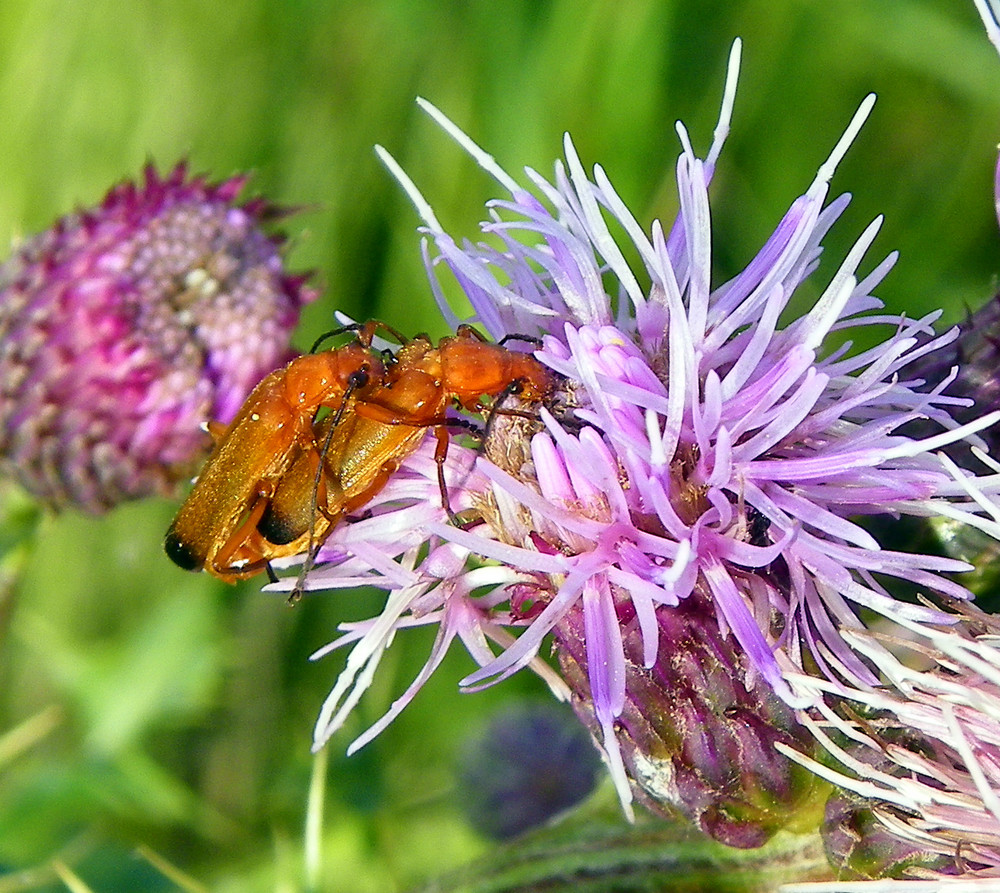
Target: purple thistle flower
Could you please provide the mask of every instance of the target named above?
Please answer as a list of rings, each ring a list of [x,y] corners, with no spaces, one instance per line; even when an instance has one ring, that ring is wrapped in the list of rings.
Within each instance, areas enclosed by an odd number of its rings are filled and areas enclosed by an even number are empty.
[[[303,304],[316,297],[303,278],[285,273],[281,254],[282,236],[265,234],[260,225],[283,213],[260,199],[237,202],[247,177],[235,177],[217,184],[188,175],[183,161],[163,178],[149,165],[142,184],[126,182],[112,189],[99,206],[61,218],[50,229],[23,243],[0,269],[0,468],[49,505],[99,512],[124,500],[171,491],[175,483],[189,476],[209,444],[201,425],[210,420],[228,421],[260,378],[288,357],[288,339]]]
[[[877,684],[876,659],[848,647],[842,631],[863,629],[859,609],[915,622],[947,621],[943,612],[894,600],[883,581],[895,578],[953,599],[970,595],[945,574],[969,569],[957,560],[883,550],[856,517],[945,516],[997,535],[999,476],[975,476],[934,451],[997,421],[999,412],[960,427],[949,410],[964,401],[942,394],[950,379],[926,383],[908,375],[906,365],[955,339],[933,333],[934,314],[915,320],[882,312],[874,292],[896,260],[895,254],[858,273],[881,221],[867,227],[806,315],[782,325],[789,299],[819,265],[822,240],[850,199],[826,200],[833,171],[873,105],[869,96],[805,194],[795,200],[759,252],[734,279],[712,287],[709,185],[730,124],[739,54],[736,43],[716,138],[704,160],[696,156],[680,123],[679,217],[667,232],[657,221],[646,234],[598,166],[589,179],[568,136],[552,183],[528,169],[533,192],[524,189],[434,108],[422,105],[512,196],[491,204],[482,244],[456,244],[398,165],[380,152],[417,206],[434,249],[423,247],[433,290],[449,325],[474,321],[497,339],[513,334],[543,338],[536,357],[565,378],[560,401],[571,417],[537,406],[538,425],[522,420],[496,425],[482,456],[453,445],[448,464],[452,509],[477,508],[481,520],[461,530],[448,523],[437,490],[430,442],[425,442],[374,501],[365,520],[335,529],[306,583],[311,590],[370,584],[388,590],[387,606],[380,616],[350,625],[330,648],[353,645],[344,670],[320,715],[314,743],[322,747],[357,702],[398,629],[434,624],[439,634],[424,670],[383,718],[350,746],[353,751],[375,736],[408,703],[457,636],[480,667],[461,682],[472,691],[531,666],[559,696],[570,696],[598,738],[626,811],[636,784],[644,797],[679,806],[708,830],[742,846],[775,829],[770,817],[802,795],[793,778],[764,769],[744,783],[765,788],[764,797],[736,795],[729,780],[683,792],[679,768],[703,779],[720,767],[711,752],[735,732],[721,722],[699,755],[669,749],[659,755],[666,781],[650,786],[637,770],[642,743],[629,736],[631,701],[655,696],[651,678],[671,679],[661,644],[670,611],[697,610],[707,643],[748,694],[802,708],[816,696],[789,683],[803,667],[858,686]],[[705,807],[706,791],[761,812],[747,835]],[[475,313],[463,321],[448,306],[435,276],[442,265],[456,277]],[[827,347],[828,335],[874,325],[887,333],[877,348]],[[801,736],[776,708],[753,753]],[[563,680],[538,656],[550,632],[561,658],[584,670]],[[936,424],[936,435],[917,441],[899,430],[920,417]],[[609,225],[609,218],[643,264],[631,268]],[[694,708],[694,719],[730,697],[720,690]],[[736,699],[749,716],[756,708],[742,694]]]

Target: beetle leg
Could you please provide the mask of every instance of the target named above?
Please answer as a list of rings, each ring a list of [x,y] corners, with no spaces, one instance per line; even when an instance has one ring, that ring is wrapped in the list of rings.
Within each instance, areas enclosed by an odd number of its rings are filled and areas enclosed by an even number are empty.
[[[259,535],[255,529],[267,506],[269,500],[260,495],[254,503],[244,521],[238,525],[214,555],[212,562],[213,568],[217,573],[224,574],[243,573],[248,567],[233,567],[233,562],[236,558],[237,553],[242,545],[255,542]],[[257,570],[262,569],[257,562]]]
[[[434,457],[437,467],[437,476],[442,502],[442,506],[447,514],[450,522],[457,527],[462,527],[464,522],[452,511],[444,471],[450,438],[450,434],[446,425],[439,425],[434,428],[434,433],[437,440]]]
[[[325,475],[322,475],[318,482],[316,490],[316,510],[326,518],[332,525],[336,523],[343,514],[343,510],[331,510],[329,503],[329,495]]]
[[[484,343],[488,342],[488,338],[472,326],[468,324],[461,324],[456,331],[456,337],[462,339],[475,340]]]
[[[506,411],[501,408],[504,400],[517,392],[518,382],[511,382],[493,401],[489,407],[483,433],[483,443],[486,443],[494,427],[495,419],[498,414],[509,414],[528,418],[537,419],[537,417],[517,410],[512,410]]]
[[[278,577],[274,572],[269,559],[259,558],[237,567],[224,567],[213,564],[211,571],[214,575],[230,583],[253,577],[262,572],[267,572],[270,582],[278,582]]]

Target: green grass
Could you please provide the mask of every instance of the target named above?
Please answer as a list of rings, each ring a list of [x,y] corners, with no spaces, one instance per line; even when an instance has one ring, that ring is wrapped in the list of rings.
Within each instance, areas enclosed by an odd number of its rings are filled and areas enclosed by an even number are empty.
[[[293,267],[316,270],[325,296],[307,311],[297,342],[301,347],[330,325],[334,308],[358,317],[377,316],[409,331],[442,332],[420,265],[415,215],[371,151],[380,142],[399,159],[455,235],[471,236],[494,187],[414,106],[417,94],[432,100],[513,172],[527,164],[549,174],[568,129],[587,165],[600,162],[641,221],[674,215],[675,120],[682,119],[702,152],[711,140],[731,40],[744,37],[744,63],[732,134],[714,182],[715,280],[721,283],[753,256],[791,200],[805,189],[866,92],[880,94],[874,114],[834,180],[833,192],[851,191],[856,199],[832,234],[823,276],[876,214],[887,216],[869,263],[897,247],[903,256],[879,293],[893,311],[916,315],[941,306],[949,323],[990,296],[1000,264],[992,181],[1000,121],[1000,65],[968,0],[746,0],[723,3],[682,0],[453,2],[277,0],[233,3],[6,0],[0,7],[0,240],[36,232],[73,207],[95,203],[111,183],[136,174],[148,158],[165,168],[181,157],[216,178],[251,169],[253,186],[276,202],[308,209],[291,220]],[[68,514],[42,519],[18,583],[0,609],[0,892],[65,889],[70,871],[94,891],[219,890],[387,891],[404,888],[483,853],[489,845],[468,829],[456,805],[454,758],[468,732],[506,700],[540,694],[537,682],[519,678],[476,696],[459,696],[455,684],[471,663],[454,653],[402,718],[369,748],[347,760],[345,745],[398,696],[424,659],[431,640],[420,633],[399,638],[351,726],[330,743],[318,875],[307,878],[304,832],[313,759],[309,752],[313,720],[343,658],[309,664],[307,655],[333,637],[337,623],[378,609],[374,595],[341,594],[310,598],[292,609],[251,582],[234,588],[178,571],[163,555],[160,540],[176,505],[161,501],[122,508],[99,520]],[[161,859],[190,880],[168,881]]]

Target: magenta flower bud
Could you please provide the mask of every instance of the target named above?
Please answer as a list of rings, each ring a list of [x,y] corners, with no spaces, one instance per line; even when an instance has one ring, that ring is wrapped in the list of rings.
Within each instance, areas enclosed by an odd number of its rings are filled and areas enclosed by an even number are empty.
[[[759,676],[748,676],[746,659],[732,639],[721,634],[708,602],[693,597],[675,609],[657,611],[659,651],[654,665],[645,667],[642,633],[630,603],[623,599],[616,607],[624,641],[625,702],[613,728],[636,799],[663,815],[677,810],[707,834],[728,845],[744,848],[762,846],[774,833],[794,821],[799,808],[808,805],[815,786],[810,774],[774,750],[776,741],[802,750],[809,734],[795,722],[794,713]],[[599,740],[603,735],[590,682],[584,611],[567,613],[555,630],[562,674],[571,688],[576,711]]]
[[[99,206],[60,218],[50,229],[23,243],[0,269],[0,469],[48,505],[99,512],[125,500],[171,491],[175,483],[189,476],[209,444],[201,425],[210,420],[228,421],[258,380],[288,357],[288,339],[303,304],[316,297],[303,277],[286,274],[281,254],[282,236],[265,233],[260,225],[280,212],[262,200],[236,201],[247,179],[240,176],[215,184],[188,175],[183,161],[164,178],[148,165],[141,184],[126,182],[112,189]]]

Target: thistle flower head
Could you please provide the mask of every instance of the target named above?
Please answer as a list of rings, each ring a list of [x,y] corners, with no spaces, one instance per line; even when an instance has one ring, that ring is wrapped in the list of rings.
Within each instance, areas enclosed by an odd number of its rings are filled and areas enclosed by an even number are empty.
[[[449,323],[476,322],[497,339],[512,334],[542,337],[536,357],[562,377],[561,407],[533,405],[537,420],[494,426],[481,457],[455,447],[449,455],[452,506],[477,508],[481,520],[461,529],[445,523],[427,442],[373,502],[368,520],[336,530],[327,545],[329,564],[311,572],[311,589],[369,583],[389,590],[385,612],[369,621],[348,625],[338,645],[354,645],[345,670],[319,718],[316,746],[328,739],[368,684],[381,654],[401,627],[435,623],[440,632],[425,670],[384,719],[351,746],[361,746],[405,705],[457,636],[480,666],[462,681],[470,691],[532,666],[559,695],[569,695],[596,733],[626,809],[634,787],[681,809],[720,838],[750,846],[774,830],[773,816],[802,795],[797,778],[766,763],[772,744],[801,738],[785,708],[806,705],[813,694],[792,688],[786,676],[806,666],[826,677],[868,686],[878,681],[872,658],[846,646],[841,630],[861,628],[860,609],[894,618],[943,621],[941,611],[896,601],[885,586],[895,578],[958,600],[969,594],[946,574],[968,568],[959,561],[883,550],[858,517],[944,515],[996,533],[998,479],[965,471],[934,451],[996,420],[997,414],[962,428],[949,412],[960,400],[942,394],[949,380],[926,382],[908,374],[907,365],[955,338],[933,333],[934,314],[919,320],[883,313],[874,292],[896,260],[894,254],[860,272],[881,222],[869,225],[845,259],[823,273],[820,298],[804,315],[787,321],[789,299],[806,280],[818,276],[823,238],[847,205],[847,195],[828,201],[830,176],[873,105],[869,96],[807,191],[794,202],[741,274],[713,285],[709,186],[730,122],[739,52],[736,45],[716,136],[705,158],[697,157],[681,124],[677,173],[679,212],[673,226],[645,228],[633,217],[599,166],[588,176],[568,136],[552,182],[529,169],[527,191],[434,108],[424,107],[511,195],[491,204],[482,244],[455,243],[399,166],[382,154],[421,212],[433,249],[426,252],[432,286]],[[669,664],[672,653],[712,655],[734,679],[690,701],[681,739],[669,728],[671,687],[698,684]],[[455,275],[475,313],[464,321],[449,308],[436,279],[439,267]],[[856,351],[841,336],[862,327],[884,334],[878,346]],[[538,655],[551,633],[566,678],[557,678]],[[917,417],[933,421],[936,435],[917,441],[900,430]],[[655,740],[666,785],[641,778]],[[731,746],[734,776],[712,775],[723,762],[710,749]],[[694,739],[715,709],[719,712],[700,752]],[[676,627],[681,617],[698,631],[693,647]],[[739,738],[752,713],[759,722],[752,735]],[[635,732],[653,714],[660,727]]]
[[[284,272],[280,236],[265,234],[260,225],[278,212],[263,200],[236,201],[247,179],[240,176],[215,184],[188,175],[183,161],[163,178],[149,165],[141,184],[126,182],[112,189],[99,206],[61,218],[50,229],[22,243],[0,269],[0,468],[49,505],[99,511],[124,500],[167,490],[190,473],[208,443],[200,425],[211,419],[228,421],[258,380],[287,357],[289,336],[303,304],[315,297],[302,278]]]

